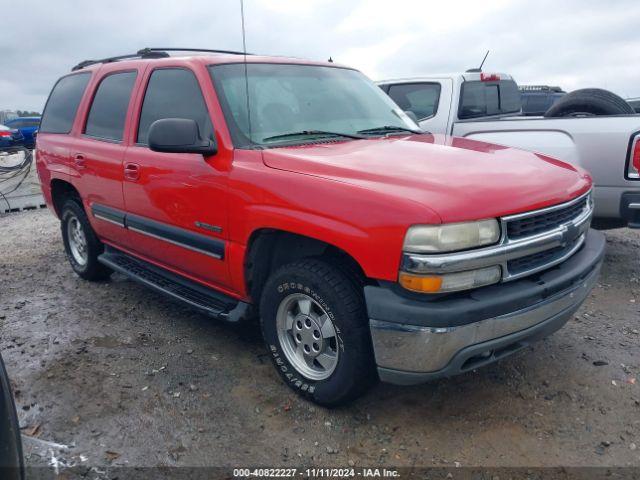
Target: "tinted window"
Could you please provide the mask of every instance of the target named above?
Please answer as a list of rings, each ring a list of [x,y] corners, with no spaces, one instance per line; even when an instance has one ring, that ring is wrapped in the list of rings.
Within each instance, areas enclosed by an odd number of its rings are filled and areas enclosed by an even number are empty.
[[[184,69],[158,69],[152,73],[147,88],[141,112],[137,139],[138,143],[147,144],[148,132],[149,127],[154,121],[165,118],[181,118],[192,119],[197,122],[202,137],[213,138],[213,130],[210,118],[200,89],[197,80],[192,72]]]
[[[95,95],[86,123],[85,133],[92,136],[120,141],[122,140],[127,109],[137,72],[125,72],[109,75],[102,80]]]
[[[412,111],[420,119],[430,117],[436,114],[440,95],[441,86],[437,83],[423,83],[419,84],[404,84],[392,85],[389,89],[389,94],[402,110],[407,111]]]
[[[87,72],[86,73],[76,74],[61,78],[54,87],[50,95],[43,113],[40,130],[43,133],[68,133],[71,129],[76,113],[78,107],[91,75]]]
[[[521,104],[520,93],[515,82],[511,81],[488,82],[476,81],[464,82],[462,86],[459,118],[470,118],[488,115],[493,115],[519,112],[521,108]]]

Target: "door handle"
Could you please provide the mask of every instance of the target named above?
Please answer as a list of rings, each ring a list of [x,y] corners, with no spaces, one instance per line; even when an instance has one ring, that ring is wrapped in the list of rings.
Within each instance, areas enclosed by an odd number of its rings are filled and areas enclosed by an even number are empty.
[[[76,153],[74,157],[74,162],[77,168],[82,169],[86,168],[86,160],[83,154],[79,153]]]
[[[125,178],[129,180],[134,181],[138,180],[140,176],[140,167],[138,164],[132,163],[126,163],[124,169],[124,174]]]

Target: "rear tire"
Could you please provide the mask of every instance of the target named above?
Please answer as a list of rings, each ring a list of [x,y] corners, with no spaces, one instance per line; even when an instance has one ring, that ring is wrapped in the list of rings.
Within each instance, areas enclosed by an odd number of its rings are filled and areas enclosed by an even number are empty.
[[[571,92],[561,98],[545,112],[544,116],[553,118],[586,115],[618,115],[635,114],[634,110],[624,99],[613,93],[603,89],[590,88],[586,89],[582,89]]]
[[[63,204],[61,211],[61,230],[65,251],[72,268],[81,278],[92,281],[105,280],[113,271],[98,261],[98,256],[104,252],[104,245],[97,237],[78,198],[68,198]]]
[[[332,407],[347,403],[361,395],[376,382],[377,376],[363,294],[341,270],[322,260],[308,259],[283,266],[269,278],[263,291],[260,306],[262,331],[266,345],[275,367],[286,384],[297,393],[321,406]]]

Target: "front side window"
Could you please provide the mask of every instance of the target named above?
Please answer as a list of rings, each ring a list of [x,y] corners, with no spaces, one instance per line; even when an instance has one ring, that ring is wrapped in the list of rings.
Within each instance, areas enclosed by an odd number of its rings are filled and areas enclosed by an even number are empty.
[[[85,134],[94,137],[118,141],[122,141],[127,110],[136,76],[136,72],[124,72],[109,75],[102,80],[96,92],[86,123]]]
[[[402,109],[406,111],[411,111],[421,120],[434,116],[437,111],[441,87],[439,83],[418,83],[416,84],[399,84],[390,86],[388,94],[398,105]]]
[[[50,95],[44,110],[40,127],[40,133],[69,133],[72,127],[78,107],[84,94],[85,90],[90,78],[90,72],[84,72],[86,73],[74,74],[61,78],[54,87]]]
[[[332,132],[350,135],[359,135],[377,132],[398,130],[419,132],[419,128],[388,96],[361,73],[350,69],[309,65],[248,63],[245,76],[245,64],[214,65],[209,68],[236,147],[249,147],[255,145],[272,145],[295,139],[299,142],[303,139],[312,140],[313,135],[320,132]]]
[[[138,130],[137,143],[145,145],[148,143],[148,131],[151,124],[157,120],[167,118],[181,118],[194,120],[198,125],[201,137],[213,139],[213,127],[197,79],[191,71],[184,69],[168,68],[166,69],[158,69],[153,72],[149,80],[140,116],[140,121]]]

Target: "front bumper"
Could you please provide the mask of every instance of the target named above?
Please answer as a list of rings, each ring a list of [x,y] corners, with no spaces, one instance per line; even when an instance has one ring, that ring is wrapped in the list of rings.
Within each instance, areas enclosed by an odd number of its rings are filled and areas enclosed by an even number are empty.
[[[569,259],[552,269],[515,281],[482,288],[474,291],[429,301],[413,296],[406,296],[393,288],[366,286],[365,291],[373,345],[380,378],[384,381],[399,384],[413,384],[462,373],[495,361],[523,348],[532,342],[548,335],[563,326],[584,301],[596,282],[604,254],[605,240],[601,233],[590,230],[582,248]]]

